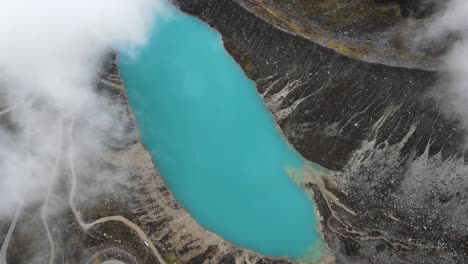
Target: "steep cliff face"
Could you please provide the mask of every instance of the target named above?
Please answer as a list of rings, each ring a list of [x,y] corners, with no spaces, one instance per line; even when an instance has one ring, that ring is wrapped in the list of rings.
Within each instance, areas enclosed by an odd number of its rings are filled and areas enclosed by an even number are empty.
[[[351,211],[333,208],[333,215],[312,182],[303,182],[304,188],[315,190],[315,197],[324,220],[325,236],[339,263],[467,263],[468,221],[463,217],[468,211],[467,199],[468,181],[465,176],[467,171],[462,148],[464,132],[456,121],[450,119],[442,113],[432,97],[441,84],[438,73],[430,71],[386,66],[349,58],[315,43],[276,23],[272,24],[257,16],[258,9],[252,8],[252,1],[202,0],[178,0],[177,3],[182,10],[200,18],[222,33],[228,50],[244,69],[247,75],[257,83],[257,88],[290,143],[307,159],[332,169],[326,177],[328,186]],[[327,220],[336,214],[341,221]]]

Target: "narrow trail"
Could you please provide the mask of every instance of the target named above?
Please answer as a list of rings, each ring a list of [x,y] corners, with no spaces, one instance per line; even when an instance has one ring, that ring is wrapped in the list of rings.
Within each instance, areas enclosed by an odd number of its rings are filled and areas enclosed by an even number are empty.
[[[0,264],[7,264],[7,252],[10,242],[11,239],[20,215],[23,205],[19,204],[16,211],[11,223],[7,234],[0,250]]]
[[[13,218],[6,236],[3,242],[2,246],[0,250],[0,264],[7,264],[7,253],[12,236],[17,224],[21,212],[23,207],[23,203],[24,202],[20,201],[17,207],[15,214]],[[30,120],[30,112],[28,107],[27,116],[28,122],[26,122],[27,125],[25,129],[27,137],[26,140],[27,140],[26,145],[28,148],[26,153],[27,153],[26,161],[25,165],[29,168],[30,160],[31,133]],[[4,115],[12,111],[19,106],[17,104],[6,108],[0,112],[0,116]]]
[[[162,257],[157,249],[143,230],[137,225],[124,217],[119,215],[103,217],[90,223],[85,223],[82,219],[81,214],[76,208],[73,202],[77,187],[77,178],[75,169],[74,158],[74,144],[73,137],[74,119],[72,118],[69,131],[68,129],[69,150],[68,155],[71,174],[71,186],[70,190],[69,201],[70,207],[81,228],[85,231],[87,231],[93,227],[93,226],[111,221],[120,222],[124,224],[130,228],[137,233],[140,238],[151,250],[161,264],[167,264]]]
[[[49,180],[49,185],[46,198],[41,209],[41,218],[46,231],[50,247],[50,251],[49,264],[53,264],[55,257],[55,243],[49,227],[47,221],[47,207],[50,196],[52,189],[53,184],[58,175],[58,167],[59,167],[62,154],[63,127],[64,127],[62,118],[59,121],[59,141],[54,167]]]

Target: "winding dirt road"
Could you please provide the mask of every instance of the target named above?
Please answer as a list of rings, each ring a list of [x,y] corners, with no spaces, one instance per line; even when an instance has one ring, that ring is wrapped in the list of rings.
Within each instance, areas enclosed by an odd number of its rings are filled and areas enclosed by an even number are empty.
[[[96,225],[105,223],[111,221],[121,222],[130,228],[137,233],[140,238],[151,250],[161,264],[167,264],[162,257],[159,252],[149,238],[141,228],[137,225],[124,217],[119,215],[103,217],[90,223],[85,223],[82,219],[80,212],[76,209],[76,205],[74,204],[73,199],[75,195],[77,187],[77,178],[75,169],[74,158],[74,142],[73,137],[74,119],[72,119],[69,131],[68,138],[70,147],[69,148],[68,159],[69,157],[69,164],[71,172],[71,186],[69,198],[69,203],[74,215],[78,222],[81,228],[85,231],[87,231]]]

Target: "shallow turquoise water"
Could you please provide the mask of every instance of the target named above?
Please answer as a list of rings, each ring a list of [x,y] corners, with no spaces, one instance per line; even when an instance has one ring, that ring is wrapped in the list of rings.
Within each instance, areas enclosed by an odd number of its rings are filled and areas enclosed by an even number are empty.
[[[158,169],[175,197],[200,225],[238,246],[251,249],[266,255],[300,258],[314,246],[319,248],[322,242],[316,230],[317,221],[313,211],[313,204],[303,191],[288,176],[285,167],[301,168],[305,161],[285,143],[275,126],[273,119],[266,109],[254,86],[231,57],[224,50],[220,35],[196,19],[171,9],[173,13],[172,18],[157,21],[157,27],[148,45],[138,51],[137,59],[122,57],[119,62],[122,76],[127,90],[131,106],[135,112],[143,142],[150,152]]]

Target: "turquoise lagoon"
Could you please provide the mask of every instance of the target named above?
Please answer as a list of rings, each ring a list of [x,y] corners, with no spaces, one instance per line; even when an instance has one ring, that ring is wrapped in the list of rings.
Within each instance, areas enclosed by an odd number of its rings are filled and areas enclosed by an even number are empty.
[[[306,253],[310,257],[312,250],[320,254],[322,243],[317,227],[313,204],[306,194],[288,176],[285,168],[301,168],[306,163],[284,140],[275,126],[275,122],[256,91],[254,83],[245,76],[242,70],[224,49],[220,35],[195,18],[170,8],[171,18],[156,20],[156,27],[148,44],[139,50],[136,58],[121,57],[119,63],[121,74],[127,90],[131,106],[135,114],[144,144],[151,154],[157,168],[177,200],[201,226],[240,247],[247,248],[269,256],[284,256],[301,260]]]

